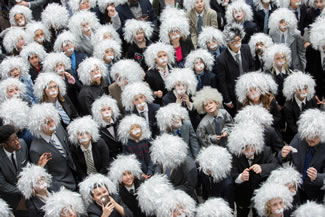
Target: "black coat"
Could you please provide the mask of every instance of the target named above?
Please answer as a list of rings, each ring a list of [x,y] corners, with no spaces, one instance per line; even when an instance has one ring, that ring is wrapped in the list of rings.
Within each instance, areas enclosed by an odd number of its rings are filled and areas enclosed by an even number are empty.
[[[66,94],[64,97],[64,101],[60,103],[63,109],[69,117],[71,121],[72,121],[77,118],[79,117],[79,115],[75,107],[68,96]],[[61,124],[65,129],[67,126],[63,121],[61,117]]]
[[[44,217],[45,213],[42,208],[45,204],[44,202],[39,199],[39,198],[34,196],[27,200],[26,200],[25,204],[27,209],[28,209],[29,217]]]
[[[146,47],[142,48],[139,48],[137,44],[133,42],[133,43],[128,46],[128,50],[126,56],[128,59],[132,59],[139,63],[143,70],[146,71],[147,71],[148,68],[145,62],[145,60],[144,53],[146,49],[151,43],[152,42],[147,40],[146,43]]]
[[[246,33],[244,39],[243,37],[242,43],[247,44],[249,43],[247,42],[249,42],[252,35],[257,32],[257,26],[254,22],[250,21],[245,21],[243,25],[245,33]]]
[[[263,32],[264,30],[264,22],[265,14],[264,10],[260,10],[257,8],[255,8],[254,11],[254,21],[256,24],[258,33],[259,32]],[[269,11],[269,18],[270,16],[273,12],[274,11],[278,8],[277,7],[276,5],[271,3],[271,9]]]
[[[305,5],[301,5],[300,8],[300,16],[298,20],[298,29],[301,33],[302,36],[304,34],[304,30],[307,26],[308,28],[308,22],[307,11],[307,7]]]
[[[276,131],[273,127],[268,127],[270,128],[265,128],[264,133],[264,139],[265,145],[271,148],[273,153],[278,153],[282,148],[284,144],[283,141]]]
[[[227,24],[225,16],[226,11],[225,7],[219,4],[216,0],[212,0],[211,2],[210,0],[210,5],[211,9],[215,10],[217,13],[218,29],[223,30],[225,25]]]
[[[202,87],[199,89],[196,90],[198,91],[204,87],[207,86],[209,86],[213,88],[217,88],[217,81],[216,74],[208,71],[205,71],[203,76],[201,77],[202,83]]]
[[[188,37],[184,40],[183,38],[180,38],[180,45],[182,53],[182,60],[179,62],[176,61],[176,55],[175,57],[175,61],[177,64],[177,66],[183,68],[185,63],[185,60],[187,56],[191,51],[195,49],[191,39],[192,38]]]
[[[31,64],[30,67],[29,72],[28,72],[31,77],[31,78],[33,82],[34,83],[36,79],[41,71],[42,70],[38,71],[37,72],[36,68],[34,68]]]
[[[157,68],[152,68],[154,69],[149,69],[146,74],[145,79],[145,80],[149,85],[152,91],[156,91],[160,90],[163,92],[163,96],[167,93],[167,89],[165,88],[165,84],[163,78],[161,77],[159,72]],[[154,103],[161,105],[162,105],[162,98],[155,97]],[[170,68],[167,69],[170,70]]]

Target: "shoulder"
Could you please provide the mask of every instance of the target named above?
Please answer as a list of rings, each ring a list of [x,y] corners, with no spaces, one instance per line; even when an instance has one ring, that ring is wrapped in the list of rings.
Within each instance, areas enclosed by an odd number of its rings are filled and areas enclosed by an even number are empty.
[[[151,110],[156,111],[160,109],[160,105],[155,103],[150,103],[152,104],[148,104],[149,109],[153,109]]]

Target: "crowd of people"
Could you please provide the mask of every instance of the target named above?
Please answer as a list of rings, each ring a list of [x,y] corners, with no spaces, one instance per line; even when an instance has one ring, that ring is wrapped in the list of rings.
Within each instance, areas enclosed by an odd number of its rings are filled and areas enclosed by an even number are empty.
[[[0,5],[0,204],[0,217],[265,217],[325,217],[325,0],[1,0]]]

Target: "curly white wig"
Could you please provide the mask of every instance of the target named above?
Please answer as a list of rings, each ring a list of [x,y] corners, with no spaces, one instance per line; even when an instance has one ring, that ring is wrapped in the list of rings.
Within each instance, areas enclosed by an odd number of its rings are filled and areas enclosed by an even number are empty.
[[[325,44],[325,29],[323,25],[325,21],[325,17],[321,17],[323,18],[319,18],[311,25],[310,32],[310,41],[314,49],[322,51],[323,50],[322,48]],[[324,9],[323,11],[325,11]]]
[[[62,187],[60,191],[55,193],[50,197],[49,198],[46,203],[42,208],[45,212],[45,216],[43,217],[60,217],[62,212],[66,214],[76,212],[79,217],[79,214],[84,214],[85,212],[86,211],[81,197],[80,194],[73,192]]]
[[[162,107],[158,110],[156,114],[157,124],[158,125],[161,132],[166,132],[172,126],[174,118],[179,118],[183,120],[189,120],[188,111],[178,103],[171,103],[167,105]]]
[[[279,5],[279,7],[288,8],[290,5],[290,0],[280,0],[282,1],[278,1]]]
[[[71,143],[77,146],[79,146],[80,142],[79,144],[78,135],[81,133],[88,133],[91,135],[91,139],[93,142],[97,142],[100,138],[99,131],[99,127],[97,123],[92,119],[90,115],[88,115],[76,119],[74,120],[68,125],[67,130],[67,131],[69,135],[69,139]]]
[[[51,35],[47,27],[41,22],[30,22],[32,23],[28,23],[26,27],[27,41],[28,43],[33,42],[34,42],[34,36],[36,31],[41,30],[44,34],[44,40],[46,41],[50,41],[51,37]]]
[[[49,118],[50,118],[54,121],[56,126],[60,123],[60,118],[59,114],[57,110],[52,103],[44,103],[40,104],[34,104],[30,110],[29,129],[34,136],[38,138],[39,138],[42,131],[42,124],[43,126],[45,120]]]
[[[291,51],[289,47],[287,45],[283,44],[275,44],[265,49],[264,53],[263,58],[265,64],[265,68],[267,69],[271,69],[274,65],[274,58],[276,54],[280,54],[285,56],[286,57],[287,65],[290,65],[291,63]]]
[[[195,6],[196,0],[184,0],[183,5],[184,3],[184,8],[188,11],[190,11],[195,8]],[[210,0],[204,0],[204,8],[206,9],[210,8]]]
[[[218,44],[218,46],[225,46],[225,41],[223,37],[223,33],[219,30],[215,28],[210,26],[205,26],[207,27],[202,27],[202,30],[198,37],[198,43],[200,48],[207,49],[207,43],[213,41],[211,40],[216,40]]]
[[[257,71],[258,72],[251,72],[244,74],[240,76],[236,83],[235,90],[237,97],[238,101],[242,104],[246,102],[248,93],[249,93],[250,89],[251,88],[255,88],[259,90],[262,95],[269,93],[270,93],[270,89],[269,84],[271,83],[266,80],[266,78],[274,79],[273,78],[264,76],[265,75],[261,72]],[[277,85],[274,81],[273,85]],[[277,87],[277,86],[273,88],[272,89],[278,88]]]
[[[269,22],[268,26],[270,30],[270,34],[274,33],[275,32],[280,33],[281,31],[279,27],[279,24],[281,20],[285,20],[288,26],[288,31],[291,33],[293,33],[297,31],[297,20],[295,15],[292,11],[287,8],[278,8],[270,15]]]
[[[235,23],[231,23],[233,24],[228,24],[224,27],[224,31],[223,32],[224,38],[227,44],[228,44],[234,41],[236,36],[239,36],[241,40],[242,39],[245,37],[245,33],[246,34],[242,25]]]
[[[64,65],[64,69],[67,70],[71,69],[71,62],[69,58],[62,52],[57,53],[53,52],[47,55],[43,62],[43,71],[50,72],[55,72],[56,65],[60,63]]]
[[[243,0],[239,0],[232,2],[227,8],[225,18],[226,16],[227,23],[230,24],[236,22],[233,15],[234,12],[242,11],[245,14],[244,21],[252,21],[253,19],[253,12],[251,7]]]
[[[62,48],[63,44],[68,42],[73,44],[74,46],[76,43],[76,39],[74,35],[69,31],[65,31],[63,32],[57,36],[57,40],[56,38],[53,48],[53,50],[56,52],[62,52],[63,50]]]
[[[173,68],[165,81],[165,83],[166,89],[170,91],[174,89],[177,83],[182,83],[186,85],[187,85],[187,93],[192,95],[195,94],[197,85],[197,79],[192,69],[186,68]]]
[[[173,188],[166,176],[160,175],[155,175],[148,179],[142,184],[140,186],[138,189],[137,196],[141,210],[148,216],[155,215],[158,207],[161,205],[162,198],[163,198],[165,194],[169,194],[169,192],[173,190]]]
[[[325,207],[323,204],[319,204],[313,201],[307,201],[306,203],[298,207],[293,213],[292,217],[325,217]]]
[[[173,216],[173,212],[178,209],[181,209],[185,216],[189,217],[193,217],[195,216],[196,204],[192,197],[191,197],[183,191],[181,190],[173,190],[166,194],[162,197],[160,206],[158,206],[157,211],[157,217],[162,217]]]
[[[115,6],[117,6],[116,3],[116,0],[97,0],[97,4],[99,8],[100,11],[102,11],[100,12],[104,14],[108,6],[108,5],[113,4],[115,4]]]
[[[17,26],[15,19],[15,16],[18,14],[20,14],[24,15],[25,19],[26,19],[26,23],[28,23],[33,20],[32,14],[32,10],[28,7],[27,7],[20,5],[15,5],[14,7],[10,9],[9,14],[9,19],[11,26]]]
[[[16,27],[11,27],[7,32],[4,37],[3,40],[2,44],[8,54],[10,54],[15,50],[13,49],[17,49],[17,48],[16,44],[21,37],[25,40],[27,37],[26,33],[25,32],[22,28]]]
[[[256,51],[256,44],[258,43],[262,43],[264,45],[265,49],[269,47],[274,44],[273,43],[272,38],[268,35],[264,33],[254,33],[256,34],[252,35],[248,44],[253,57],[255,58],[256,54],[255,49]],[[262,0],[257,0],[260,1]]]
[[[190,53],[186,58],[185,67],[188,68],[195,70],[194,69],[195,62],[197,59],[201,59],[203,62],[205,66],[205,70],[211,71],[214,64],[214,58],[207,50],[200,48],[195,50],[190,52]]]
[[[40,99],[42,99],[44,95],[44,89],[47,88],[51,81],[53,81],[59,88],[59,89],[61,96],[64,96],[66,93],[66,87],[65,83],[62,78],[58,75],[50,72],[47,72],[39,74],[35,81],[34,86],[34,95]]]
[[[105,187],[108,191],[110,195],[115,194],[117,194],[117,190],[116,187],[112,181],[107,177],[101,174],[97,173],[98,174],[91,174],[84,179],[80,184],[79,182],[79,191],[83,199],[86,206],[87,207],[93,201],[92,196],[93,190],[96,188],[101,187]]]
[[[138,81],[142,81],[143,79],[144,72],[140,64],[133,60],[129,59],[122,59],[117,62],[111,67],[111,71],[110,73],[111,77],[115,80],[119,77],[124,80],[127,80],[129,84],[130,83]]]
[[[25,102],[21,99],[16,98],[12,98],[3,102],[0,106],[0,116],[3,122],[3,124],[11,124],[15,126],[17,128],[21,130],[28,127],[29,119],[29,115],[30,109],[27,103],[28,102]]]
[[[132,155],[118,155],[116,159],[112,162],[109,170],[109,174],[108,174],[113,183],[117,186],[122,182],[123,173],[126,171],[130,172],[132,175],[138,179],[140,179],[142,174],[141,165],[134,154],[130,154]]]
[[[165,22],[165,20],[173,18],[175,19],[181,17],[186,17],[186,13],[185,10],[172,7],[165,7],[165,9],[163,9],[161,13],[159,18],[161,23]]]
[[[218,146],[213,146],[215,145],[207,147],[201,150],[196,159],[196,160],[199,164],[199,169],[205,173],[207,175],[211,175],[213,178],[214,182],[218,182],[227,177],[230,173],[230,171],[232,167],[232,155],[226,150],[228,149]]]
[[[151,158],[153,162],[160,165],[164,168],[174,169],[176,168],[183,163],[187,156],[188,150],[188,145],[184,141],[182,138],[169,134],[162,134],[162,135],[156,138],[152,143],[152,145],[150,149],[151,153]]]
[[[56,3],[49,3],[43,11],[41,15],[42,23],[49,29],[53,27],[55,28],[53,29],[59,29],[66,28],[68,24],[69,20],[69,13],[66,7],[60,5]]]
[[[81,10],[79,9],[80,7],[79,4],[86,0],[69,0],[69,5],[73,13],[75,13],[79,11]],[[89,0],[90,6],[92,8],[96,7],[97,0]]]
[[[93,57],[88,57],[80,63],[77,72],[78,70],[78,75],[81,82],[85,85],[90,85],[91,83],[91,71],[98,67],[101,73],[102,73],[102,77],[106,77],[108,72],[104,62],[103,60]]]
[[[311,100],[314,97],[315,93],[315,84],[316,86],[314,79],[308,74],[306,74],[300,71],[296,71],[298,72],[293,73],[286,78],[284,82],[283,89],[283,93],[286,98],[286,100],[292,100],[296,94],[296,91],[300,89],[304,89],[306,86],[308,90],[307,96],[307,100]]]
[[[94,101],[91,108],[93,119],[102,127],[107,125],[107,124],[103,119],[101,113],[101,109],[105,107],[107,107],[111,108],[112,112],[112,116],[113,120],[115,120],[120,116],[120,112],[118,107],[117,105],[117,101],[113,98],[110,96],[104,95]]]
[[[44,51],[44,47],[36,42],[32,42],[27,45],[23,47],[20,53],[20,55],[24,60],[27,66],[30,67],[30,64],[29,59],[32,55],[36,54],[39,58],[40,59],[40,63],[45,59],[46,55],[47,55],[45,49]]]
[[[229,206],[229,205],[224,199],[220,198],[213,198],[206,200],[204,203],[200,204],[196,210],[196,217],[212,217],[210,216],[219,217],[234,217],[232,210]]]
[[[8,204],[4,200],[0,198],[0,216],[5,217],[14,217],[13,213],[12,213],[11,209]]]
[[[134,108],[133,100],[136,95],[141,94],[145,96],[146,98],[146,102],[148,103],[152,103],[154,99],[153,97],[153,93],[148,84],[144,82],[136,82],[126,85],[122,93],[121,97],[122,103],[124,107],[127,111],[132,111]]]
[[[265,182],[259,189],[255,190],[253,199],[255,209],[256,209],[259,216],[266,216],[266,206],[267,204],[270,200],[279,198],[282,199],[284,207],[285,210],[291,208],[292,204],[293,198],[288,188],[285,186],[278,184]]]
[[[302,183],[302,176],[292,165],[288,165],[288,166],[281,167],[275,170],[273,170],[267,180],[267,182],[276,183],[282,185],[293,184],[298,188]]]
[[[18,87],[20,93],[20,97],[23,97],[25,95],[26,89],[25,85],[19,80],[16,78],[12,78],[10,77],[1,81],[0,82],[0,102],[3,102],[6,98],[7,100],[8,93],[7,95],[7,90],[9,86],[14,86]]]
[[[305,139],[319,137],[323,143],[325,140],[325,124],[324,126],[325,120],[325,114],[324,112],[317,109],[308,109],[301,114],[299,119],[297,123],[298,125],[298,132],[300,135],[301,139]]]
[[[248,145],[252,145],[255,149],[255,153],[259,154],[263,151],[264,145],[264,138],[263,129],[256,123],[249,121],[245,122],[244,122],[236,124],[232,129],[230,134],[228,137],[228,142],[227,146],[229,151],[233,154],[237,156],[239,156],[242,154],[242,150]]]
[[[105,55],[105,51],[108,49],[112,49],[114,52],[114,59],[119,59],[121,56],[121,47],[120,43],[119,43],[114,40],[104,40],[95,45],[93,53],[93,56],[99,59],[103,59],[104,55]]]
[[[132,125],[139,125],[141,128],[141,135],[140,140],[146,139],[150,139],[151,135],[151,133],[148,125],[145,119],[137,115],[133,114],[126,116],[121,120],[119,125],[118,128],[118,136],[120,140],[123,144],[126,144],[127,143],[130,136],[130,130]]]
[[[263,0],[253,0],[253,2],[255,6],[257,9],[258,10],[263,10],[264,8],[262,1]],[[270,5],[272,5],[278,7],[279,7],[280,4],[280,0],[270,0]],[[285,1],[286,0],[281,0],[281,1]]]
[[[114,40],[120,44],[122,43],[119,35],[116,31],[112,25],[101,25],[96,31],[94,35],[94,37],[92,37],[92,44],[95,45],[104,40],[106,34],[107,35],[111,35],[113,40]]]
[[[173,47],[171,45],[160,42],[157,42],[152,44],[147,47],[144,53],[145,59],[145,61],[148,67],[153,68],[155,67],[156,63],[155,59],[157,58],[159,52],[163,51],[163,52],[167,53],[168,57],[168,64],[173,64],[175,61],[174,54],[175,56],[175,51]]]
[[[243,108],[244,109],[239,110],[234,119],[235,121],[235,123],[243,123],[248,121],[252,121],[258,124],[258,125],[262,125],[266,127],[271,127],[273,123],[273,117],[272,115],[267,109],[260,105],[248,105]]]
[[[192,98],[195,109],[201,114],[205,114],[206,112],[204,108],[204,104],[211,100],[212,100],[216,102],[220,105],[222,105],[222,102],[223,98],[221,94],[217,89],[207,86],[205,87],[196,93],[196,95]]]
[[[143,30],[145,38],[150,39],[152,35],[153,31],[153,27],[151,26],[151,22],[144,21],[133,19],[128,19],[125,23],[125,25],[123,29],[124,34],[124,38],[128,43],[132,43],[137,32],[137,31],[142,30]]]
[[[2,61],[0,66],[1,68],[1,75],[2,79],[5,79],[10,77],[10,71],[16,68],[20,69],[20,77],[27,77],[29,76],[28,72],[28,68],[27,64],[22,57],[18,56],[8,56]]]
[[[24,195],[25,199],[29,199],[31,198],[33,193],[33,189],[41,178],[45,179],[45,180],[48,185],[48,187],[51,183],[52,176],[48,173],[45,171],[47,170],[42,167],[37,165],[32,164],[28,164],[27,166],[23,168],[19,175],[19,180],[18,178],[17,186],[20,191]]]
[[[77,12],[70,18],[68,26],[70,31],[77,37],[79,37],[83,35],[82,30],[82,24],[87,23],[88,23],[92,30],[95,31],[100,26],[98,18],[97,18],[95,13],[88,11],[80,11],[78,12]]]

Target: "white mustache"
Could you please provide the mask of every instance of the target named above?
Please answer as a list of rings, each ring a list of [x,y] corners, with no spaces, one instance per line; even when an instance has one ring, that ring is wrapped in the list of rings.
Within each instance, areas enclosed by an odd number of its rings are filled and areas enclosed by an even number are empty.
[[[63,71],[64,73],[64,68],[61,68],[57,70],[56,73],[61,74]]]
[[[40,189],[44,189],[48,187],[48,184],[45,182],[44,182],[38,186]]]
[[[41,42],[40,43],[44,41],[45,38],[43,37],[39,37],[37,40],[37,42]]]
[[[68,51],[66,52],[74,52],[74,48],[70,48],[66,50]]]
[[[139,109],[145,106],[146,104],[147,103],[143,102],[137,105],[138,110]]]
[[[17,23],[18,26],[22,26],[25,25],[25,21],[24,20]]]
[[[205,69],[204,68],[204,64],[200,63],[202,64],[198,64],[197,67],[199,70]]]
[[[241,43],[237,43],[239,44],[235,44],[235,48],[237,48],[241,47]]]
[[[167,62],[168,60],[168,58],[166,57],[162,58],[160,58],[159,61],[161,63]]]
[[[51,131],[55,131],[56,130],[56,126],[52,126],[54,127],[50,127],[49,130]]]
[[[141,131],[140,129],[136,129],[132,131],[132,134],[135,135],[142,132]]]
[[[297,6],[299,6],[303,3],[299,2],[296,2],[295,5]]]
[[[301,94],[299,95],[304,98],[307,97],[308,94],[306,93]]]
[[[114,58],[114,56],[105,56],[105,58],[107,61],[115,59]]]
[[[90,140],[87,138],[82,138],[78,141],[81,143],[88,142]]]
[[[210,48],[213,49],[218,47],[218,44],[213,44],[215,45],[211,45]]]
[[[92,29],[88,26],[89,27],[83,28],[84,33],[85,32],[87,32],[91,30]]]
[[[285,61],[282,61],[278,62],[278,65],[283,66],[285,63]]]
[[[187,92],[183,89],[175,91],[177,92],[177,94],[181,95],[186,93]]]
[[[278,209],[274,212],[277,214],[279,214],[283,213],[284,209],[282,208]]]
[[[98,78],[102,76],[101,74],[95,74],[94,77],[94,79]]]
[[[52,96],[57,94],[57,91],[51,91],[48,93]]]
[[[173,40],[181,37],[179,36],[181,35],[177,34],[175,35],[174,35],[171,37]]]
[[[284,30],[284,29],[288,28],[288,25],[282,25],[284,26],[280,26],[280,29]]]
[[[106,112],[102,114],[104,115],[102,116],[107,117],[111,117],[113,115],[109,112]]]
[[[261,94],[260,93],[256,93],[251,96],[253,99],[259,98],[257,97],[260,97]]]

